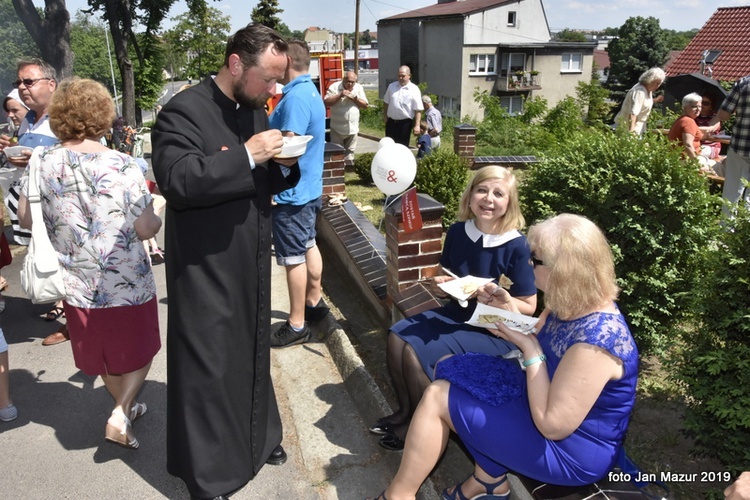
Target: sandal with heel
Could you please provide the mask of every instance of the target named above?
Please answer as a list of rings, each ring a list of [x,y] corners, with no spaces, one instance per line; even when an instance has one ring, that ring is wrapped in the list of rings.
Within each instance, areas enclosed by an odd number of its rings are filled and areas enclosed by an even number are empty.
[[[147,412],[147,404],[143,403],[134,402],[131,408],[130,413],[130,420],[132,424]]]
[[[129,437],[128,432],[130,429],[132,433],[132,427],[131,420],[121,411],[116,409],[112,411],[112,415],[119,417],[123,420],[124,426],[120,429],[116,427],[108,422],[105,431],[105,439],[110,442],[114,443],[128,449],[136,450],[139,446],[139,442],[135,436]]]
[[[502,479],[495,483],[488,483],[479,479],[473,472],[467,479],[455,486],[452,493],[449,493],[447,488],[443,491],[442,496],[443,500],[473,500],[482,498],[483,499],[493,499],[510,500],[510,491],[501,495],[493,494],[492,492],[507,481],[507,475]],[[471,477],[485,488],[485,492],[474,496],[470,498],[466,497],[461,490],[461,486]]]

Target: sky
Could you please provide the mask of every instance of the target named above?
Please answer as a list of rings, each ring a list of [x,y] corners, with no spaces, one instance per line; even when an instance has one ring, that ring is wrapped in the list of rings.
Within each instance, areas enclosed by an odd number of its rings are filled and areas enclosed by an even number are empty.
[[[750,0],[714,0],[707,2],[703,0],[543,0],[548,23],[552,32],[566,28],[599,30],[609,27],[620,27],[630,16],[657,17],[662,28],[683,31],[701,28],[718,7],[750,5]],[[356,0],[279,0],[279,7],[284,10],[279,17],[290,29],[302,31],[308,27],[315,26],[339,32],[354,32]],[[437,0],[360,0],[360,31],[377,31],[377,20],[437,3]],[[233,32],[249,23],[251,10],[257,5],[257,0],[223,0],[209,2],[211,6],[229,16]],[[86,6],[86,0],[66,0],[71,13]],[[171,16],[186,11],[185,0],[179,0],[172,9]],[[43,5],[43,0],[34,0],[36,4]]]

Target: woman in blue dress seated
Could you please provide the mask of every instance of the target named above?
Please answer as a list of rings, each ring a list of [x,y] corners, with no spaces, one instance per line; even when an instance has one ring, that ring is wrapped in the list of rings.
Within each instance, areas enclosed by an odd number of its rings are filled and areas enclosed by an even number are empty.
[[[625,320],[615,303],[618,294],[611,251],[602,232],[588,218],[564,213],[531,227],[528,235],[537,288],[544,291],[545,310],[537,323],[537,334],[525,335],[498,323],[492,333],[515,344],[522,351],[525,374],[516,361],[478,354],[456,355],[441,361],[437,367],[436,380],[427,389],[410,426],[400,467],[392,483],[380,497],[391,500],[412,499],[444,451],[451,429],[458,434],[475,461],[474,472],[462,483],[443,491],[443,499],[488,498],[508,498],[510,493],[505,473],[513,471],[544,482],[569,486],[589,484],[604,477],[612,468],[626,432],[635,397],[638,362],[638,352]]]
[[[526,223],[520,211],[516,179],[512,172],[500,166],[487,166],[477,171],[466,187],[460,201],[458,220],[447,232],[440,263],[443,270],[461,277],[470,275],[498,281],[503,274],[512,282],[507,290],[495,283],[492,287],[498,307],[530,315],[536,309],[536,290],[532,268],[529,262],[530,252],[526,239],[520,232]],[[505,340],[492,335],[486,330],[465,324],[476,307],[476,293],[466,308],[453,299],[443,306],[398,322],[391,329],[388,339],[387,359],[399,406],[395,413],[381,419],[370,428],[371,433],[382,435],[380,445],[389,450],[401,450],[410,419],[425,389],[431,381],[437,361],[446,355],[476,352],[494,355],[502,355],[515,348]],[[444,275],[435,277],[431,283],[432,294],[442,297],[447,296],[437,285],[456,278]]]

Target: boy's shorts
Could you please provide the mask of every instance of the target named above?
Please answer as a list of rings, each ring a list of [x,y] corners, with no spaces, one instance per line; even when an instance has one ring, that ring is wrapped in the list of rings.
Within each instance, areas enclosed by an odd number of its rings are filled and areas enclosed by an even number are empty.
[[[278,204],[273,206],[272,221],[274,247],[278,264],[284,266],[296,265],[306,262],[306,251],[316,245],[315,239],[316,235],[315,225],[317,216],[322,206],[322,201],[320,197],[304,205],[290,205]]]

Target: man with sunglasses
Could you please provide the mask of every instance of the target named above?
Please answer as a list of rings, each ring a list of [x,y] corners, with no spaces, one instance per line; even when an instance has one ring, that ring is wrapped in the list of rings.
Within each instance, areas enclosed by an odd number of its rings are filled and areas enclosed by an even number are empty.
[[[37,58],[19,61],[17,65],[17,80],[13,83],[24,105],[29,109],[19,127],[18,145],[28,147],[21,155],[9,157],[8,162],[17,167],[17,176],[10,185],[5,202],[8,209],[8,215],[12,225],[14,242],[21,245],[28,245],[31,238],[30,231],[20,228],[17,213],[20,188],[20,178],[30,158],[33,149],[38,146],[51,146],[60,142],[50,128],[47,110],[57,85],[56,71],[49,63]],[[42,341],[42,345],[47,346],[56,345],[69,340],[67,325],[62,325],[59,329],[48,336]],[[10,145],[10,136],[0,135],[0,150],[3,150]],[[57,319],[60,315],[53,312],[48,318]],[[61,308],[61,303],[57,303],[54,311]]]
[[[17,209],[19,193],[19,179],[30,158],[33,149],[37,146],[44,146],[53,145],[59,142],[50,129],[47,111],[52,95],[56,88],[56,76],[54,68],[44,61],[37,58],[19,61],[17,68],[18,79],[12,84],[17,88],[21,101],[29,110],[20,125],[18,133],[18,145],[28,147],[20,155],[8,156],[8,162],[18,168],[18,178],[11,183],[6,201],[9,211],[9,216],[13,227],[15,243],[28,246],[31,236],[30,232],[20,228],[17,216]],[[0,135],[0,150],[3,150],[10,145],[10,137],[6,135]]]
[[[330,126],[331,142],[343,146],[346,151],[345,162],[350,165],[354,163],[354,155],[356,148],[359,128],[360,110],[368,107],[369,103],[362,85],[357,82],[359,76],[353,71],[347,71],[343,80],[332,83],[328,89],[324,101],[325,105],[330,108]]]

